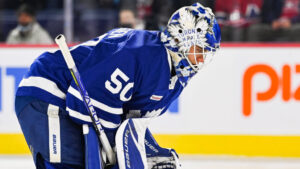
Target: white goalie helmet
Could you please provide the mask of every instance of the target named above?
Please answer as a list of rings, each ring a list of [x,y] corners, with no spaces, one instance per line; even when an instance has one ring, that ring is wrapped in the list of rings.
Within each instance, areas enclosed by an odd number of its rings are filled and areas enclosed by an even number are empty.
[[[185,85],[191,77],[195,75],[202,67],[210,62],[220,46],[221,34],[219,26],[211,9],[203,6],[199,3],[196,3],[190,6],[186,6],[179,9],[172,15],[169,21],[165,30],[161,34],[161,40],[164,44],[171,56],[173,64],[176,70],[176,74],[183,85]]]

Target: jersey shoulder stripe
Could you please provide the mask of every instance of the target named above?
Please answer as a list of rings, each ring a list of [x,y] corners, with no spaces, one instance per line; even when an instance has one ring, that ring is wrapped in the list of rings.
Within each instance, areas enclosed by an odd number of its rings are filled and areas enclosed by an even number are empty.
[[[58,105],[64,108],[67,90],[69,86],[72,81],[72,77],[68,69],[61,53],[58,49],[57,51],[53,52],[45,52],[35,59],[25,77],[21,82],[17,91],[16,92],[16,96],[29,96],[37,98],[47,102],[49,102],[49,95],[53,95],[51,97],[51,104]],[[102,39],[105,35],[101,36],[86,42],[70,48],[71,53],[76,65],[79,67],[82,62],[87,58],[90,53],[94,48]],[[53,99],[57,101],[52,101]]]
[[[19,85],[19,87],[36,87],[44,90],[62,99],[64,99],[66,98],[66,94],[60,90],[56,84],[52,81],[48,79],[42,77],[30,76],[30,77],[22,79],[22,80]]]

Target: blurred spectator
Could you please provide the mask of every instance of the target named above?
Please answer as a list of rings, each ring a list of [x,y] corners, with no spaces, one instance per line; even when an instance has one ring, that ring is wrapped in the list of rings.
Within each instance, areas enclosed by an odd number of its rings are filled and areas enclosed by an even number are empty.
[[[134,28],[136,28],[136,17],[133,11],[128,9],[126,10],[121,10],[119,13],[119,27]]]
[[[137,20],[136,16],[137,12],[137,4],[136,6],[137,0],[120,0],[119,7],[120,8],[119,13],[119,27],[136,28],[137,28]]]
[[[287,29],[288,31],[289,42],[290,41],[300,41],[300,0],[285,0],[283,11],[281,16],[279,20],[279,24],[278,26],[283,29]]]
[[[264,3],[262,17],[262,23],[254,26],[250,29],[248,33],[248,37],[249,41],[300,41],[300,0],[265,0]]]
[[[145,29],[150,29],[161,30],[165,29],[165,25],[167,25],[167,23],[173,12],[181,7],[191,5],[197,2],[201,3],[203,6],[213,8],[214,6],[214,0],[153,0],[152,4],[151,5],[151,14],[146,17],[145,18]]]
[[[151,10],[151,5],[153,1],[154,0],[120,0],[119,22],[119,27],[126,27],[138,29],[144,29],[145,27],[144,22],[145,16],[147,16],[150,14]]]
[[[120,0],[119,25],[123,27],[132,27],[137,29],[158,30],[163,30],[173,12],[177,9],[183,6],[187,6],[192,4],[198,2],[205,6],[212,8],[214,7],[214,0]]]
[[[245,39],[245,34],[247,33],[247,29],[249,26],[259,22],[259,18],[261,11],[263,0],[216,0],[215,5],[215,12],[217,20],[221,27],[222,35],[222,40],[225,41],[244,41]]]
[[[36,21],[35,16],[35,10],[30,6],[26,4],[22,4],[24,5],[21,5],[17,12],[18,18],[18,26],[9,33],[6,43],[11,44],[52,44],[53,42],[52,38],[49,35]]]
[[[74,38],[75,42],[85,41],[100,35],[118,26],[118,18],[119,6],[120,0],[74,0],[74,14],[73,18],[74,26]]]
[[[284,3],[284,0],[264,0],[262,10],[261,19],[261,23],[259,24],[253,25],[249,28],[247,36],[247,40],[250,41],[284,41],[288,40],[287,31],[288,30],[283,27],[287,27],[284,25],[286,25],[285,20],[280,19],[280,15],[281,16]]]

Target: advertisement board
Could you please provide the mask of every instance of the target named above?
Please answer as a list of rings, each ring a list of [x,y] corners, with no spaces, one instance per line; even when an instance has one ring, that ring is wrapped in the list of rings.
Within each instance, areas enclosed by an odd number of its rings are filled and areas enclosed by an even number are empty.
[[[199,72],[191,81],[180,97],[178,103],[179,114],[168,114],[163,116],[161,120],[157,120],[153,126],[156,132],[171,133],[210,134],[242,134],[265,135],[300,135],[300,52],[300,48],[286,47],[282,48],[266,47],[262,48],[242,47],[224,47],[214,59],[212,63]],[[160,123],[165,120],[169,123]]]
[[[184,154],[218,154],[262,156],[300,157],[300,132],[300,44],[281,45],[275,44],[265,45],[261,44],[249,45],[235,45],[225,44],[211,63],[200,71],[190,82],[179,98],[173,103],[168,112],[152,121],[150,128],[161,145],[174,145],[178,152]],[[57,46],[2,46],[0,50],[0,138],[0,154],[28,153],[14,111],[14,97],[15,91],[20,81],[35,58],[43,52],[56,50]],[[23,140],[15,149],[5,149],[13,138]],[[279,144],[285,144],[284,148],[278,148],[274,151],[272,147]]]

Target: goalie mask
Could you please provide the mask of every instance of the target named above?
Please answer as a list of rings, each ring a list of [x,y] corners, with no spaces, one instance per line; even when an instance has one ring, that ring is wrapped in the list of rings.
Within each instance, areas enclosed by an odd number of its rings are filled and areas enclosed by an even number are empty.
[[[185,86],[189,79],[193,76],[205,65],[209,63],[212,59],[214,55],[219,48],[221,36],[219,26],[216,21],[215,17],[210,8],[203,7],[200,3],[196,3],[191,6],[182,7],[174,13],[171,17],[165,30],[161,34],[161,40],[164,44],[171,56],[174,67],[175,67],[178,78],[184,86]]]

